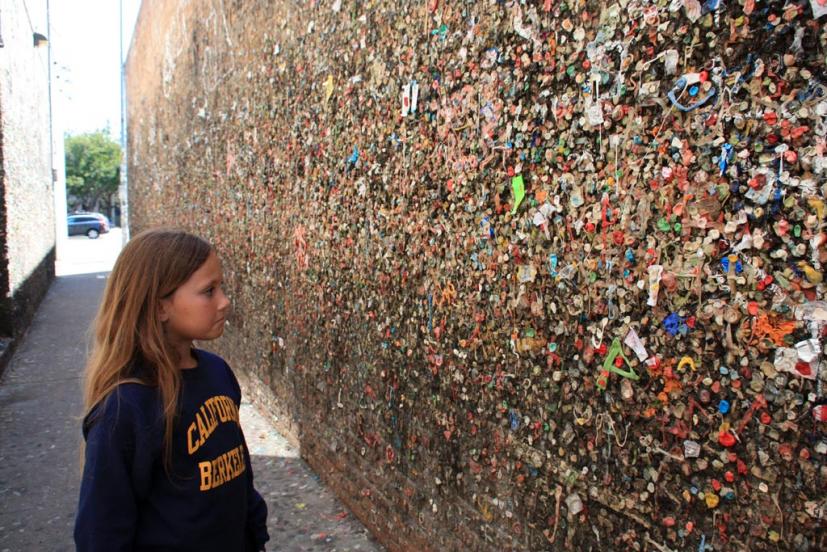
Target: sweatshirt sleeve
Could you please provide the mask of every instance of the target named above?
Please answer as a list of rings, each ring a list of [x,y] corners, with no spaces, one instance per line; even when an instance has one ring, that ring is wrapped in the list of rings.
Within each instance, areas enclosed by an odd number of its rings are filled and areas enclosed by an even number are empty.
[[[119,388],[108,397],[84,422],[84,436],[86,440],[85,457],[74,536],[78,552],[111,551],[127,551],[133,549],[138,513],[137,503],[145,497],[149,487],[152,464],[151,451],[153,447],[147,441],[149,428],[137,411],[135,401]]]
[[[247,494],[248,498],[246,530],[247,536],[247,541],[253,546],[253,550],[258,551],[264,550],[264,545],[269,539],[269,534],[267,530],[267,523],[268,511],[267,506],[262,496],[257,491],[254,486],[254,479],[250,456],[245,440],[244,445],[245,459],[248,475],[248,487]]]
[[[242,429],[242,438],[244,447],[247,476],[247,508],[246,539],[248,548],[257,551],[264,550],[264,545],[270,538],[267,529],[267,523],[268,511],[266,503],[262,496],[255,490],[253,472],[249,450]],[[229,365],[225,362],[224,364],[227,370],[233,388],[234,398],[240,408],[241,402],[241,390],[238,381]]]

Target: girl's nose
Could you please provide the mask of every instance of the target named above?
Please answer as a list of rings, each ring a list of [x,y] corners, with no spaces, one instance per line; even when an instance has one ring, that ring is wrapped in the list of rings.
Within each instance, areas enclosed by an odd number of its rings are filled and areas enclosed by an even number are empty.
[[[225,311],[229,310],[230,306],[230,301],[223,289],[220,289],[220,297],[219,310]]]

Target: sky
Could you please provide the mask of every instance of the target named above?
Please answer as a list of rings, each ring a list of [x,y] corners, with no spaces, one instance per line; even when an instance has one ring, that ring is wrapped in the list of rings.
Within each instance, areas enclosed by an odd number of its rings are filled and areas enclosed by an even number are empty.
[[[141,0],[50,0],[51,35],[50,40],[52,51],[53,104],[56,118],[65,133],[78,134],[108,128],[113,139],[120,141],[120,93],[119,3],[123,8],[123,54],[126,58]]]

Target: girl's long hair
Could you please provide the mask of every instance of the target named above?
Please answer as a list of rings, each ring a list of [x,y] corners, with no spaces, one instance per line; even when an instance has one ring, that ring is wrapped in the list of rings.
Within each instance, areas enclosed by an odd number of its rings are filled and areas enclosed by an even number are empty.
[[[144,231],[130,240],[120,254],[108,279],[101,304],[94,322],[94,339],[85,374],[85,416],[89,415],[97,405],[101,404],[121,383],[133,382],[157,388],[164,419],[164,465],[169,467],[173,426],[177,412],[181,378],[178,355],[165,338],[159,310],[161,299],[168,297],[192,275],[207,259],[212,250],[210,244],[201,238],[180,230],[162,228]]]

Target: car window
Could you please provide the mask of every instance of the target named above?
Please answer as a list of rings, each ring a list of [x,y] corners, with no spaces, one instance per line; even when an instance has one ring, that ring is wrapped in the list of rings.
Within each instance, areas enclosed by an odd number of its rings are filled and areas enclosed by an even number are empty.
[[[98,220],[94,217],[84,216],[77,216],[73,217],[69,217],[69,222],[74,222],[78,223],[87,222],[93,222]]]

